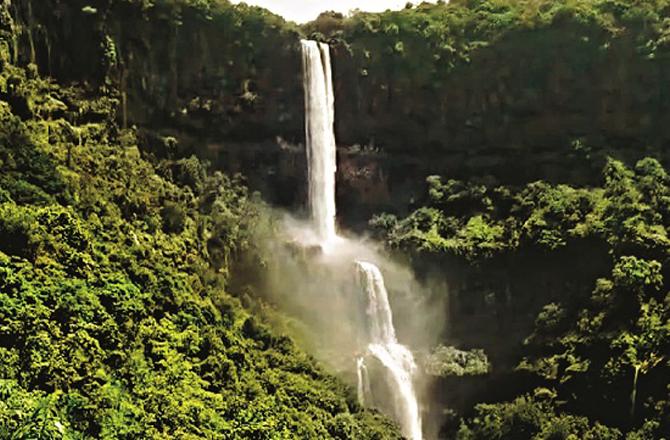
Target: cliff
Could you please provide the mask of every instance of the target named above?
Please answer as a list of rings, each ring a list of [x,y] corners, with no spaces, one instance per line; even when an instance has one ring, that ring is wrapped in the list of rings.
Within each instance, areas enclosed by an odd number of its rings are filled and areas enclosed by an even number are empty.
[[[667,2],[640,5],[584,0],[577,2],[509,2],[455,1],[448,4],[422,5],[400,11],[377,14],[358,13],[349,18],[327,13],[301,29],[262,9],[224,2],[84,0],[70,2],[15,0],[7,4],[18,32],[11,51],[20,64],[36,63],[40,72],[64,81],[86,82],[100,88],[118,84],[122,103],[119,121],[158,131],[160,138],[150,137],[152,150],[165,156],[171,148],[160,137],[176,137],[179,153],[197,152],[250,176],[269,168],[276,177],[276,163],[286,161],[281,149],[269,147],[266,160],[248,165],[233,163],[225,156],[241,144],[264,142],[267,146],[278,136],[297,144],[303,140],[303,103],[298,39],[304,34],[332,42],[335,77],[337,137],[343,148],[353,145],[373,146],[380,154],[371,161],[377,171],[369,173],[370,160],[364,157],[348,162],[342,169],[358,169],[340,176],[352,204],[366,205],[365,191],[376,193],[377,204],[401,206],[384,195],[401,191],[403,204],[422,191],[415,184],[429,174],[491,176],[501,182],[520,184],[540,178],[552,181],[591,185],[607,154],[631,163],[648,154],[667,161],[669,135],[670,57]],[[290,181],[301,178],[301,170],[294,170]]]

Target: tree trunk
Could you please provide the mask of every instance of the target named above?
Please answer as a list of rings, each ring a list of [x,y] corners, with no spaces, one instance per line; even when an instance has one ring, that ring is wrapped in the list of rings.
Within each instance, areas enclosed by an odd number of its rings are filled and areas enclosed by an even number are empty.
[[[631,395],[631,404],[630,413],[631,419],[633,419],[635,415],[636,400],[637,394],[637,386],[640,368],[637,364],[634,368],[634,372],[633,385]]]

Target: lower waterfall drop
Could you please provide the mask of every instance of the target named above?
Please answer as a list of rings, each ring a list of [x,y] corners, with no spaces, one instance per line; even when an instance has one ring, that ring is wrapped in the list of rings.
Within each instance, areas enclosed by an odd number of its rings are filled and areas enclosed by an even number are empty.
[[[364,357],[360,357],[356,359],[357,363],[357,395],[359,403],[363,406],[365,406],[371,397],[371,392],[369,380],[368,372]]]
[[[412,440],[422,440],[421,421],[417,399],[413,383],[413,377],[417,367],[412,354],[408,348],[398,343],[395,332],[390,305],[382,274],[378,267],[369,262],[357,261],[356,265],[360,284],[365,297],[366,304],[367,342],[367,352],[379,361],[386,370],[387,379],[393,398],[393,408],[405,436]],[[366,398],[364,378],[361,376],[368,371],[363,360],[359,359],[358,363],[359,379],[359,398]]]

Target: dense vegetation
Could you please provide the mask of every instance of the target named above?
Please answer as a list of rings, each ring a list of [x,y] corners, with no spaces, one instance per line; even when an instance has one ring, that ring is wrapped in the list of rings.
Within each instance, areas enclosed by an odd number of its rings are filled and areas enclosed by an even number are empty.
[[[241,182],[208,170],[196,157],[149,162],[138,149],[134,130],[119,130],[114,118],[118,101],[77,87],[63,87],[37,76],[33,65],[26,69],[11,66],[4,51],[0,71],[0,439],[26,439],[274,438],[398,438],[394,426],[381,416],[360,409],[351,390],[322,370],[287,337],[271,330],[225,292],[232,260],[244,247],[256,210]]]
[[[631,169],[612,159],[603,170],[603,186],[594,188],[583,188],[534,182],[522,188],[492,187],[480,182],[466,182],[429,177],[427,204],[401,220],[391,215],[380,215],[371,222],[382,231],[390,246],[418,256],[456,256],[478,264],[506,257],[512,266],[517,254],[533,248],[545,254],[583,243],[592,247],[607,246],[611,269],[610,277],[589,280],[590,286],[579,285],[579,280],[566,280],[560,302],[546,304],[537,317],[534,332],[525,340],[524,357],[516,368],[536,374],[542,381],[541,400],[523,396],[511,403],[477,406],[477,418],[460,429],[459,438],[494,438],[501,433],[517,438],[564,438],[569,432],[581,438],[620,438],[620,434],[601,427],[589,428],[587,419],[565,416],[555,420],[550,402],[555,400],[572,412],[610,423],[625,431],[630,430],[629,438],[659,438],[670,429],[670,295],[666,282],[670,249],[666,228],[670,221],[670,177],[657,160],[648,158],[640,161]]]
[[[34,63],[45,73],[63,82],[86,82],[102,88],[113,86],[119,95],[119,123],[123,125],[135,123],[143,128],[154,127],[199,138],[189,146],[204,154],[204,140],[238,139],[253,140],[272,138],[286,126],[298,136],[303,114],[291,110],[301,104],[300,69],[297,27],[263,9],[242,4],[234,6],[226,0],[73,0],[65,2],[57,0],[14,0],[6,13],[12,17],[12,57],[20,64]]]
[[[180,134],[183,148],[189,146],[201,155],[212,154],[213,142],[220,153],[229,152],[224,143],[273,139],[278,135],[301,142],[303,109],[298,38],[306,34],[332,42],[337,106],[337,138],[346,145],[374,143],[380,150],[417,156],[423,171],[431,161],[433,172],[468,173],[482,170],[521,179],[536,171],[534,178],[553,177],[559,168],[585,170],[580,155],[572,157],[571,142],[582,138],[601,158],[614,148],[636,160],[643,156],[640,150],[649,146],[659,151],[670,135],[664,116],[669,112],[670,80],[670,31],[668,1],[564,0],[465,0],[439,4],[424,4],[389,13],[358,13],[348,18],[328,13],[301,28],[259,8],[217,1],[78,0],[66,2],[51,0],[14,0],[9,11],[14,20],[14,58],[22,63],[36,62],[42,72],[64,81],[110,82],[116,84],[126,102],[121,108],[128,121]],[[467,153],[474,150],[485,159],[471,158]]]
[[[204,156],[268,180],[292,173],[282,189],[295,195],[305,167],[282,150],[278,156],[256,154],[245,164],[227,162],[232,144],[283,137],[302,142],[303,112],[298,38],[306,34],[332,43],[337,102],[337,136],[343,144],[375,144],[369,160],[380,160],[391,207],[401,213],[406,202],[394,188],[419,187],[429,173],[425,198],[414,202],[410,215],[378,215],[371,223],[389,248],[412,257],[418,272],[439,271],[446,279],[453,263],[498,289],[481,301],[474,288],[461,290],[466,300],[491,304],[504,319],[515,313],[503,302],[522,302],[518,279],[549,274],[565,279],[549,294],[533,284],[534,323],[516,356],[515,369],[533,388],[511,381],[513,398],[481,396],[480,403],[448,420],[441,434],[457,439],[661,439],[670,432],[670,265],[670,178],[667,172],[670,137],[670,0],[457,0],[384,13],[326,14],[301,28],[262,9],[216,0],[13,0],[0,3],[0,439],[149,438],[399,438],[395,427],[377,413],[360,409],[351,391],[227,292],[235,259],[248,248],[249,232],[260,214],[242,182],[206,165]],[[498,354],[439,346],[425,365],[437,375],[496,374]],[[591,249],[598,276],[584,276],[569,257]],[[356,178],[364,180],[362,193],[375,184],[364,165],[339,176],[340,189]]]
[[[551,147],[568,151],[571,140],[585,137],[591,147],[629,149],[627,142],[634,139],[658,146],[661,139],[668,141],[668,132],[660,125],[670,92],[667,81],[670,64],[670,5],[669,1],[563,0],[452,0],[447,4],[423,4],[398,11],[379,13],[359,13],[349,17],[326,13],[306,28],[336,43],[336,79],[348,85],[339,90],[338,117],[340,141],[348,144],[370,142],[387,151],[429,154],[434,151],[460,153],[474,149],[505,149],[511,156],[520,148],[535,150]]]

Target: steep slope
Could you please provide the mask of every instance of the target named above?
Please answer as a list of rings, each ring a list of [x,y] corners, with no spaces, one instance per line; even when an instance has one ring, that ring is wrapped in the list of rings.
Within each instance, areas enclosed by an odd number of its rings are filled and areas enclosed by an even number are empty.
[[[120,94],[119,121],[165,129],[172,128],[184,135],[205,139],[209,137],[251,141],[271,139],[278,135],[297,138],[302,135],[302,92],[300,78],[299,35],[297,27],[264,9],[243,5],[232,5],[226,0],[74,0],[65,2],[57,0],[14,0],[3,6],[12,20],[13,39],[9,40],[15,62],[22,65],[33,63],[39,67],[40,72],[64,83],[85,82],[101,87],[116,85]]]
[[[232,169],[243,170],[268,198],[293,205],[303,199],[286,195],[303,177],[303,165],[274,142],[277,135],[295,143],[303,140],[303,107],[298,40],[303,33],[332,43],[337,106],[336,137],[342,145],[373,145],[379,154],[371,158],[356,151],[349,153],[338,177],[342,188],[339,205],[350,218],[371,204],[396,206],[418,194],[417,184],[430,174],[493,176],[502,183],[522,184],[540,178],[557,182],[598,184],[596,177],[609,154],[631,165],[648,154],[666,162],[670,132],[666,123],[670,78],[670,5],[667,0],[632,2],[609,0],[453,0],[445,4],[423,4],[397,11],[344,17],[330,13],[300,28],[259,8],[231,4],[224,0],[73,0],[12,0],[8,12],[14,21],[13,55],[19,64],[35,63],[41,72],[64,81],[84,81],[98,85],[117,84],[123,99],[119,119],[178,137],[180,148]]]
[[[287,337],[276,333],[253,316],[225,291],[230,262],[245,245],[247,228],[254,222],[255,210],[242,184],[219,173],[209,173],[197,158],[149,163],[139,151],[135,131],[118,129],[114,121],[118,100],[77,87],[64,88],[39,77],[34,70],[12,67],[5,44],[0,61],[0,438],[26,439],[309,438],[399,438],[394,426],[381,416],[360,409],[351,390],[325,372]]]
[[[444,340],[460,347],[483,347],[492,361],[492,374],[468,383],[444,382],[435,393],[447,406],[469,412],[475,402],[511,402],[477,405],[473,419],[460,427],[459,439],[528,438],[568,438],[569,433],[581,438],[622,438],[625,431],[628,439],[661,439],[670,431],[670,358],[670,295],[668,287],[670,252],[670,175],[656,159],[644,158],[633,169],[611,159],[602,171],[602,183],[597,187],[575,187],[538,181],[522,187],[492,186],[475,180],[460,181],[433,176],[428,179],[429,190],[422,206],[404,219],[382,214],[374,219],[388,245],[412,256],[416,267],[425,274],[437,273],[448,282],[449,327]],[[619,432],[602,427],[589,428],[589,420],[618,428]],[[573,416],[554,415],[567,411]]]

